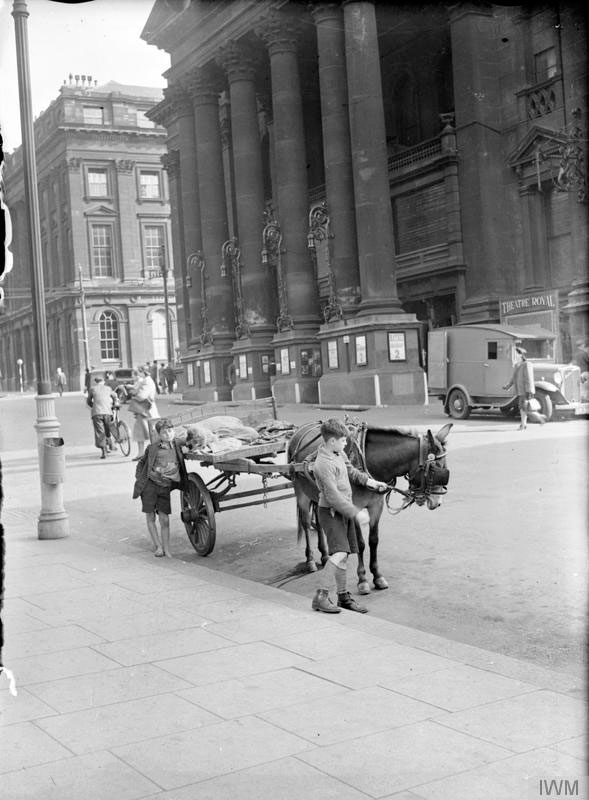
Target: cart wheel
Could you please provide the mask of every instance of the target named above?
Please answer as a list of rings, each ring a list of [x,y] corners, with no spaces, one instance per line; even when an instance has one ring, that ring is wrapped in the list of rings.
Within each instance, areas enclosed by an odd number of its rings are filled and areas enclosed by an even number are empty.
[[[215,511],[210,493],[200,476],[191,472],[188,477],[189,483],[187,490],[182,493],[182,508],[181,517],[184,523],[190,543],[199,555],[204,557],[213,551],[215,545],[216,533]]]
[[[118,421],[116,428],[116,436],[119,447],[123,456],[129,456],[131,447],[130,440],[130,432],[127,424],[123,421]]]

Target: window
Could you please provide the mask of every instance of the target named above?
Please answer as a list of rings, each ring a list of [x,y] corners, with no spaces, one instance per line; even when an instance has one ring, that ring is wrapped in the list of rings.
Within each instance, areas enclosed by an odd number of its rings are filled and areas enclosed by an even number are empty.
[[[91,197],[104,197],[108,196],[107,171],[106,169],[100,169],[92,168],[87,171],[88,189],[88,195]]]
[[[113,311],[106,311],[101,314],[99,321],[100,345],[101,358],[104,360],[114,360],[120,358],[119,325],[117,317]]]
[[[92,244],[92,263],[94,276],[99,277],[111,277],[113,274],[113,254],[112,229],[110,225],[102,224],[96,224],[92,226],[91,234]]]
[[[487,360],[497,360],[498,356],[498,343],[494,341],[489,341],[491,342],[487,342]]]
[[[94,106],[83,106],[83,120],[85,124],[100,125],[104,125],[104,110],[102,107]]]
[[[165,264],[165,233],[163,225],[145,225],[143,229],[144,249],[144,264],[145,270],[153,270],[160,274],[162,268]]]
[[[165,312],[158,310],[153,313],[152,324],[153,358],[158,361],[167,361],[167,334]]]
[[[535,77],[536,84],[548,80],[556,75],[557,71],[556,52],[555,47],[551,47],[534,55]]]
[[[139,194],[141,199],[161,199],[161,177],[159,171],[141,171],[139,175]]]

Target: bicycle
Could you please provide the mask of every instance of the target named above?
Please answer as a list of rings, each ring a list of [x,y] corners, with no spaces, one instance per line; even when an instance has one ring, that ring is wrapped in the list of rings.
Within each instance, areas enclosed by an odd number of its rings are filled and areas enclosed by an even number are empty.
[[[131,446],[131,437],[129,427],[124,421],[119,418],[119,407],[113,407],[113,420],[111,424],[111,431],[112,437],[119,447],[123,456],[127,456],[130,454]]]

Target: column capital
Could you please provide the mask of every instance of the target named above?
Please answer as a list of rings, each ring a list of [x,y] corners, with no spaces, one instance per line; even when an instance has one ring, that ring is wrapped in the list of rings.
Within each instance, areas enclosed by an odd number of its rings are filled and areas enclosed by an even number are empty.
[[[228,79],[230,83],[238,80],[245,80],[252,81],[255,79],[257,70],[261,62],[260,54],[249,44],[233,41],[231,41],[221,47],[216,58],[217,63],[227,72]]]
[[[220,70],[212,65],[208,65],[202,68],[196,68],[186,73],[180,80],[181,85],[191,98],[194,106],[209,104],[218,103],[220,93],[223,91],[224,83],[220,74]]]
[[[176,83],[164,88],[164,102],[166,105],[166,112],[169,116],[169,121],[172,121],[180,117],[185,116],[192,115],[193,111],[192,103],[189,95],[184,91],[183,87]]]
[[[117,172],[124,173],[130,173],[134,170],[136,163],[134,160],[124,159],[118,159],[115,164]]]
[[[337,2],[326,3],[315,0],[308,4],[310,13],[313,19],[316,24],[327,21],[334,20],[332,19],[339,20],[343,17],[342,3]]]
[[[72,172],[76,172],[80,170],[82,159],[78,157],[74,157],[67,160],[67,165],[68,171]]]
[[[256,28],[256,33],[265,43],[271,55],[281,52],[297,52],[299,43],[301,28],[301,21],[291,13],[274,10],[263,16]]]
[[[170,179],[174,179],[178,177],[180,166],[180,159],[179,150],[171,150],[159,157],[164,170],[166,170]]]

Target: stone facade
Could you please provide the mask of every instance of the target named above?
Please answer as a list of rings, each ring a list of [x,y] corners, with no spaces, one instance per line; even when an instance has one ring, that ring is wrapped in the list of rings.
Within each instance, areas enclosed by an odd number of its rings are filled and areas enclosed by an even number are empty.
[[[173,245],[179,266],[175,288],[184,308],[180,330],[185,396],[204,399],[253,398],[273,393],[280,401],[387,404],[423,401],[428,328],[473,321],[498,321],[500,299],[537,290],[556,290],[560,302],[560,352],[570,356],[571,339],[587,333],[588,300],[585,149],[586,37],[584,17],[577,5],[523,6],[464,3],[416,8],[373,2],[307,3],[238,0],[213,7],[207,2],[191,2],[176,8],[157,0],[141,37],[172,55],[165,98],[148,115],[168,129],[168,150],[179,166],[171,191],[178,218]]]
[[[136,366],[149,361],[168,362],[162,265],[167,270],[173,353],[177,344],[177,327],[168,177],[161,160],[165,153],[165,131],[144,115],[163,95],[158,89],[110,83],[98,87],[86,76],[70,77],[48,109],[35,120],[35,135],[50,371],[53,378],[59,365],[68,377],[68,389],[81,388],[86,362],[97,370]],[[36,379],[29,265],[30,255],[21,148],[6,157],[3,176],[13,232],[13,271],[4,279],[5,299],[0,314],[0,365],[6,389],[19,388],[18,359],[22,359],[24,386],[33,385]],[[87,354],[85,345],[81,285],[83,289],[87,338]]]

